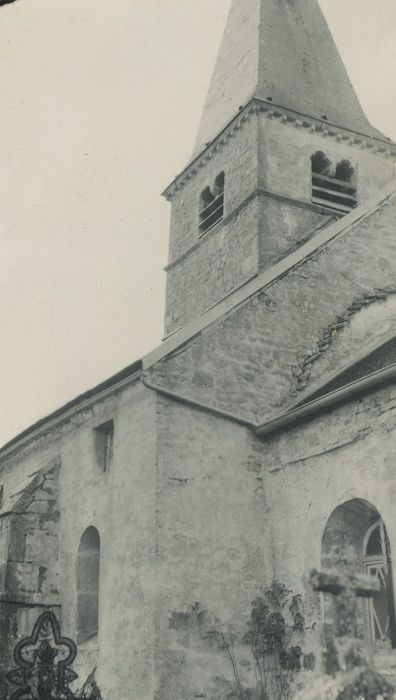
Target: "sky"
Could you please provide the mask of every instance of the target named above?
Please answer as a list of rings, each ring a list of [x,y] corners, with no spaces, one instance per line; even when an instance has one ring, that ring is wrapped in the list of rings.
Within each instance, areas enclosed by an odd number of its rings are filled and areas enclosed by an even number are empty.
[[[83,0],[17,0],[0,8],[0,290],[2,325],[0,345],[1,388],[0,415],[0,443],[4,443],[25,427],[140,357],[161,341],[170,205],[159,195],[190,158],[205,96],[231,0]],[[370,121],[396,141],[396,3],[392,0],[321,0],[321,5]]]

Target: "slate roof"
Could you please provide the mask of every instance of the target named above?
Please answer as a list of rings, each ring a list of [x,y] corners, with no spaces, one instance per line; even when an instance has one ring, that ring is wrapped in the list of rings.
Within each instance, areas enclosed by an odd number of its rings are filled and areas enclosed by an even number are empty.
[[[317,0],[232,0],[231,8],[207,97],[194,149],[193,158],[200,153],[252,98],[272,101],[276,105],[296,112],[303,115],[326,120],[331,124],[379,139],[385,140],[384,134],[372,127],[364,113]]]

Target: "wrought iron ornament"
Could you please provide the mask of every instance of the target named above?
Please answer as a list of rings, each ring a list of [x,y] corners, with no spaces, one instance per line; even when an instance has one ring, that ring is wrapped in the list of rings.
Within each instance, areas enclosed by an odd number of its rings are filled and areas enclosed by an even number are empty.
[[[50,610],[41,614],[34,626],[31,636],[23,639],[16,646],[14,652],[14,659],[18,668],[11,670],[6,676],[8,682],[15,688],[11,692],[10,700],[71,700],[75,697],[69,687],[70,683],[77,679],[77,675],[70,667],[76,657],[77,651],[76,645],[71,639],[61,636],[58,622],[54,614]]]

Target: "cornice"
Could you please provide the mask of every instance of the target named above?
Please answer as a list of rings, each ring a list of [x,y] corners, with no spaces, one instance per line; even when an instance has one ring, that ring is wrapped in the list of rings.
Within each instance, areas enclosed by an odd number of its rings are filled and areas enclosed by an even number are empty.
[[[278,120],[282,124],[287,124],[321,134],[326,137],[345,142],[381,155],[386,158],[396,157],[396,144],[390,139],[383,140],[339,126],[327,120],[300,114],[272,102],[260,99],[255,97],[238,113],[211,143],[184,169],[162,193],[169,202],[177,192],[184,187],[187,182],[194,177],[205,164],[212,159],[255,114],[264,113],[270,119]]]

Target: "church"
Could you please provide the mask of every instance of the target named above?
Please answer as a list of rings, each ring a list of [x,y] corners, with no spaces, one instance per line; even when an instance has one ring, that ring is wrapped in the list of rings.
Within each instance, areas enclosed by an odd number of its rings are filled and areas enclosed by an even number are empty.
[[[383,672],[396,675],[396,630],[392,562],[396,546],[396,183],[395,176],[396,144],[371,125],[361,107],[317,0],[233,0],[190,161],[163,193],[171,205],[164,342],[152,352],[22,432],[0,450],[0,626],[1,659],[10,659],[17,640],[28,634],[44,609],[54,612],[64,633],[79,644],[75,667],[81,685],[94,668],[104,700],[222,700],[257,696],[237,690],[254,688],[254,665],[241,641],[253,601],[275,580],[302,597],[305,623],[305,650],[315,655],[317,669],[327,621],[324,603],[307,586],[307,573],[322,564],[334,544],[352,547],[358,567],[378,578],[382,592],[362,607],[361,633]],[[238,674],[233,669],[217,630],[234,635]]]

